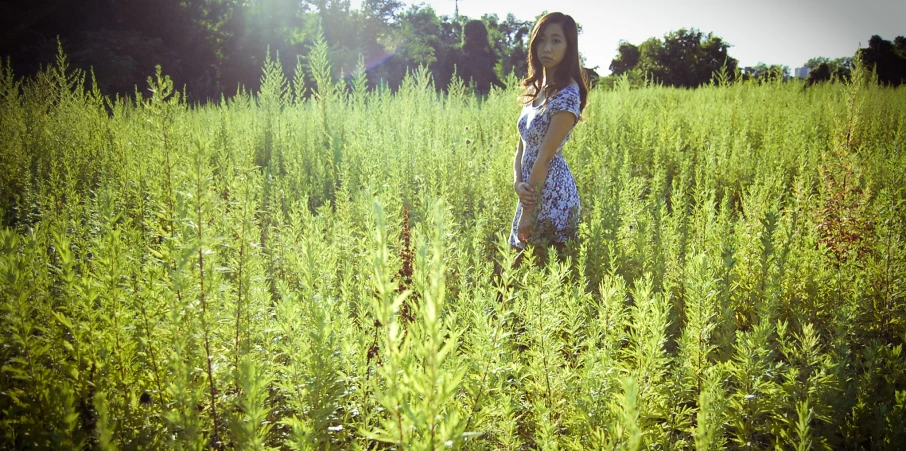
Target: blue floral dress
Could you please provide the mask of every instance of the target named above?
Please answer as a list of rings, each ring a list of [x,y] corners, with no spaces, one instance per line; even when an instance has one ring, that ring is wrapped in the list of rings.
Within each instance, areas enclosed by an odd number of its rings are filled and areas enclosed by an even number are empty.
[[[580,211],[580,202],[575,181],[562,154],[563,145],[570,139],[571,130],[559,146],[550,163],[548,173],[542,189],[540,203],[536,205],[535,211],[537,216],[533,233],[529,240],[532,244],[537,246],[558,242],[562,243],[576,236]],[[528,180],[553,115],[561,111],[573,113],[577,121],[580,116],[580,96],[578,85],[574,82],[558,92],[540,106],[535,107],[530,103],[524,106],[517,123],[519,133],[525,144],[522,157],[522,181]],[[517,206],[509,240],[510,245],[522,249],[528,244],[519,240],[517,233],[517,227],[522,211],[521,202]]]

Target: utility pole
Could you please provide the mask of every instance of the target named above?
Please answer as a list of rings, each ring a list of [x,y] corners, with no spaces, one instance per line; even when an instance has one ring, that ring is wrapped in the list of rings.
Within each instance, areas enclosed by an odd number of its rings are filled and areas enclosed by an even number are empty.
[[[455,8],[454,21],[458,23],[459,21],[458,2],[458,0],[454,0],[455,2]]]

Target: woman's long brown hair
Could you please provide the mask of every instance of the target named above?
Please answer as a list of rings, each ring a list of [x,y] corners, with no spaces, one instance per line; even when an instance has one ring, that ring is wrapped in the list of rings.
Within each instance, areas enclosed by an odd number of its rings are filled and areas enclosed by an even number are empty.
[[[553,93],[557,92],[569,85],[571,80],[575,80],[579,87],[580,97],[580,113],[584,110],[589,90],[588,86],[587,75],[580,65],[577,43],[578,37],[578,27],[572,17],[558,12],[546,14],[540,18],[533,28],[530,38],[530,49],[527,60],[528,74],[521,84],[525,91],[522,95],[524,104],[534,102],[541,91],[544,75],[543,66],[537,54],[538,39],[549,24],[555,23],[560,24],[564,32],[567,46],[564,58],[556,68],[553,75],[553,83],[548,85],[545,91],[545,98],[549,99]]]

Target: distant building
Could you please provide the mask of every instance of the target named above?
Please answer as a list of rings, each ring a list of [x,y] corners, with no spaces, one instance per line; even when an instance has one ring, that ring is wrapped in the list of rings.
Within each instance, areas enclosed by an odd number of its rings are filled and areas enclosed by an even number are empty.
[[[798,78],[806,78],[810,72],[810,68],[806,67],[799,67],[794,70],[794,76]]]

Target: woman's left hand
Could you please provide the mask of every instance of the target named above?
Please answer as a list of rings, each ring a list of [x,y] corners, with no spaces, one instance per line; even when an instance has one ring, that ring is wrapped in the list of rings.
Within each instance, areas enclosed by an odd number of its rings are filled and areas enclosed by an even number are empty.
[[[517,236],[521,242],[526,242],[532,236],[534,229],[535,223],[533,211],[523,208],[522,213],[520,216],[517,226]]]
[[[522,204],[524,208],[528,207],[529,208],[534,207],[536,202],[536,195],[533,187],[527,183],[523,182],[515,183],[515,190],[519,198],[520,203]]]

